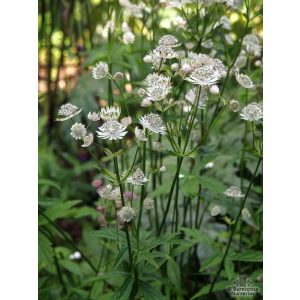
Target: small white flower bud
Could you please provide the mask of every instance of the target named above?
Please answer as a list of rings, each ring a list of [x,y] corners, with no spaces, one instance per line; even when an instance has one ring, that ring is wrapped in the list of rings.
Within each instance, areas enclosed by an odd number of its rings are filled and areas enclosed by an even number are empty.
[[[231,101],[230,99],[229,105],[230,109],[234,112],[237,112],[239,109],[239,102],[236,100],[232,99]]]
[[[208,162],[205,166],[204,168],[206,169],[210,169],[214,167],[214,162],[212,161],[210,162]]]
[[[142,100],[141,105],[143,107],[148,107],[152,105],[151,101],[147,98],[146,98]]]
[[[167,167],[164,165],[162,166],[161,166],[159,170],[161,170],[159,171],[163,173],[167,171]]]
[[[173,63],[171,66],[171,70],[174,71],[178,71],[179,67],[179,64],[177,63]]]
[[[219,94],[219,87],[216,85],[212,85],[210,88],[210,93],[213,94]]]
[[[247,219],[251,218],[251,214],[249,210],[247,208],[243,208],[242,213],[242,217],[246,219]]]
[[[220,210],[221,212],[220,207],[219,205],[214,205],[211,210],[210,214],[212,215],[210,216],[218,216],[216,215],[220,214]]]
[[[255,66],[258,67],[262,66],[262,62],[260,60],[256,60],[255,62]]]
[[[146,63],[152,63],[153,61],[151,55],[146,55],[145,57],[144,55],[143,61]]]
[[[181,71],[184,73],[189,73],[191,70],[191,66],[188,64],[183,64],[181,67]]]

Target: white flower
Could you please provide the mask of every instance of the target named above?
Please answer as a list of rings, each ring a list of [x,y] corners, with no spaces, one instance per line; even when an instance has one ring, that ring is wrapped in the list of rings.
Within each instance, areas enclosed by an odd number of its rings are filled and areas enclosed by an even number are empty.
[[[246,219],[247,219],[251,218],[251,214],[249,210],[247,208],[243,208],[242,211],[242,217]]]
[[[179,68],[179,64],[177,63],[173,63],[171,66],[171,70],[173,71],[177,71]]]
[[[109,194],[107,198],[108,200],[117,201],[121,200],[121,196],[120,189],[118,186],[117,188],[113,189]]]
[[[99,112],[101,118],[105,121],[112,120],[116,120],[120,117],[121,111],[119,107],[118,107],[112,106],[114,107],[107,107],[101,108],[100,114]]]
[[[128,117],[125,117],[121,119],[121,124],[122,124],[126,127],[132,124],[132,119],[129,115]]]
[[[239,101],[238,101],[234,99],[233,99],[229,101],[229,105],[230,109],[234,112],[237,112],[239,109]]]
[[[204,66],[199,68],[192,72],[188,78],[185,79],[193,84],[204,86],[209,86],[217,83],[217,82],[220,78],[221,77],[219,72],[212,66],[208,65],[209,66]]]
[[[235,76],[237,81],[242,87],[247,88],[251,88],[255,87],[255,86],[252,81],[247,75],[236,73]]]
[[[239,8],[241,5],[243,1],[244,0],[226,0],[226,4],[231,7],[234,8]]]
[[[76,123],[72,125],[71,130],[71,136],[76,140],[77,140],[81,139],[85,137],[87,132],[85,125],[81,123]]]
[[[163,152],[165,149],[166,151],[166,149],[162,143],[158,142],[153,142],[152,147],[153,145],[153,149],[154,151]]]
[[[142,185],[149,180],[147,178],[144,174],[140,169],[137,169],[133,174],[132,176],[127,179],[127,182],[132,184],[135,185]]]
[[[154,207],[154,200],[152,198],[148,197],[147,196],[144,200],[143,204],[145,209],[150,210],[148,209],[153,209]]]
[[[161,37],[158,43],[160,45],[171,47],[176,47],[180,46],[180,43],[179,43],[177,38],[175,36],[171,35],[166,35]]]
[[[81,112],[82,111],[82,107],[80,110],[76,105],[72,105],[71,103],[68,103],[63,105],[59,108],[58,115],[60,116],[64,116],[61,118],[57,118],[56,121],[64,121],[69,119],[75,116]]]
[[[204,167],[206,169],[210,169],[214,167],[214,162],[212,161],[208,162]]]
[[[90,146],[93,142],[94,138],[93,133],[90,133],[84,137],[83,140],[84,144],[80,146],[82,147],[86,147]]]
[[[208,96],[206,90],[204,89],[202,89],[200,93],[200,97],[199,101],[198,108],[202,109],[205,108],[206,102],[208,100]],[[192,104],[195,104],[196,102],[196,97],[197,89],[193,88],[195,89],[190,89],[185,96],[185,99]]]
[[[122,221],[123,220],[125,222],[129,222],[135,218],[136,214],[135,210],[132,208],[128,206],[126,206],[122,207],[118,212],[118,215]]]
[[[112,185],[110,184],[108,185],[107,185],[104,187],[100,188],[99,192],[98,192],[100,197],[104,199],[109,199],[111,190],[112,190]]]
[[[147,97],[148,98],[145,98],[142,100],[140,105],[143,107],[148,107],[152,105],[152,104],[151,100]]]
[[[99,121],[101,119],[100,116],[99,112],[89,112],[87,118],[92,121]]]
[[[240,198],[245,196],[245,194],[243,194],[240,189],[241,188],[239,188],[235,186],[230,186],[224,193],[226,196],[234,198]]]
[[[167,59],[171,59],[177,57],[177,53],[174,51],[172,47],[163,45],[158,45],[153,51],[154,54],[160,58]]]
[[[106,62],[101,62],[100,60],[92,69],[92,77],[95,79],[101,79],[105,77],[109,74],[108,66]]]
[[[146,138],[145,132],[137,127],[135,127],[135,135],[137,140],[142,142],[147,141],[147,136]]]
[[[214,205],[211,209],[210,213],[212,217],[213,216],[218,216],[216,215],[220,214],[221,210],[219,205]]]
[[[229,30],[231,29],[231,24],[229,18],[226,16],[222,16],[218,22],[217,23],[217,24],[222,26],[224,29]]]
[[[101,127],[98,127],[98,130],[100,131],[96,131],[98,135],[99,138],[113,140],[121,139],[126,135],[127,131],[125,131],[126,127],[122,124],[115,120],[108,120],[108,121],[104,123]]]
[[[154,73],[155,74],[150,74],[146,77],[145,81],[148,86],[146,89],[147,98],[152,101],[158,101],[162,100],[168,95],[171,90],[172,86],[170,77],[165,76]]]
[[[124,33],[123,36],[123,40],[124,44],[133,44],[135,40],[135,35],[130,31],[128,31]]]
[[[243,40],[243,45],[245,49],[248,53],[253,55],[256,57],[260,57],[261,55],[262,47],[260,44],[259,38],[255,35],[253,34],[249,34],[245,36]]]
[[[140,117],[139,122],[143,127],[148,129],[153,132],[163,134],[167,133],[166,132],[166,127],[163,123],[162,118],[157,114],[156,114],[151,113]]]
[[[248,104],[247,106],[243,108],[242,112],[240,113],[241,119],[243,119],[249,121],[255,121],[259,120],[263,118],[263,110],[261,105],[255,102]]]

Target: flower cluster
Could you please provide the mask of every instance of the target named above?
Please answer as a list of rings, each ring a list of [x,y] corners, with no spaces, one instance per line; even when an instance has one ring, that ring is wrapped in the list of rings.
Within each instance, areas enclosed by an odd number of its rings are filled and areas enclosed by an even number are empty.
[[[172,87],[171,80],[171,78],[166,76],[161,75],[154,73],[155,74],[150,74],[146,77],[145,82],[147,86],[146,91],[147,99],[151,101],[159,101],[164,99],[169,93]]]
[[[59,108],[58,115],[61,116],[62,116],[62,118],[58,118],[55,120],[60,121],[64,121],[70,119],[78,114],[82,111],[82,108],[80,109],[79,110],[77,106],[70,103],[67,103],[63,105]]]
[[[148,180],[146,176],[144,174],[140,169],[137,169],[133,174],[132,176],[127,179],[127,182],[130,183],[134,185],[144,185]]]
[[[240,189],[241,188],[239,188],[235,186],[230,186],[224,193],[226,196],[234,198],[241,198],[245,196]]]
[[[164,124],[162,118],[157,114],[151,113],[140,117],[140,124],[145,128],[151,131],[151,132],[158,133],[163,135],[166,134],[166,127]]]
[[[263,110],[261,105],[255,102],[248,104],[247,106],[243,108],[242,112],[240,113],[241,119],[248,121],[257,121],[263,118]]]
[[[134,219],[136,215],[136,213],[134,209],[128,206],[124,206],[118,211],[118,215],[121,220],[128,223]]]

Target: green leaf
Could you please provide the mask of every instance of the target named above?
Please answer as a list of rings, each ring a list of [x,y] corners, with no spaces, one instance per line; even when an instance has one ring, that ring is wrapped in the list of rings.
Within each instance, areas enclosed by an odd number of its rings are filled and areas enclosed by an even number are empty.
[[[222,281],[218,282],[214,285],[213,292],[221,291],[226,289],[227,288],[228,288],[231,283],[231,281]],[[204,287],[191,298],[191,300],[193,300],[197,299],[202,296],[209,294],[210,284]]]
[[[150,197],[155,198],[161,195],[163,195],[169,193],[171,185],[171,182],[167,182],[163,184],[158,187],[153,191],[149,194]]]
[[[130,295],[133,287],[134,282],[134,278],[131,276],[129,277],[128,277],[120,288],[116,291],[112,297],[112,300],[121,300],[130,299]]]
[[[53,251],[51,242],[48,239],[42,232],[39,232],[38,237],[38,259],[39,263],[47,262],[48,263],[52,263],[53,261]]]
[[[55,182],[49,179],[44,179],[42,178],[38,180],[38,185],[53,187],[60,191],[61,189],[61,187]]]
[[[61,266],[70,272],[75,274],[81,277],[82,275],[81,269],[80,268],[78,264],[69,260],[63,260],[59,262]]]
[[[180,270],[179,266],[176,261],[172,258],[169,258],[167,262],[167,273],[168,277],[173,285],[178,288],[181,284],[180,283],[181,279],[180,278]]]
[[[190,175],[183,179],[180,185],[182,193],[185,195],[183,196],[191,197],[196,196],[199,192],[199,184],[198,180],[195,176],[191,175]]]
[[[226,258],[225,262],[224,263],[225,271],[229,280],[231,280],[235,277],[234,266],[233,262],[229,259],[231,258]]]
[[[235,255],[230,257],[231,260],[234,261],[238,261],[255,262],[262,262],[263,260],[263,253],[260,251],[256,251],[250,250],[239,254],[235,254]]]
[[[183,243],[177,247],[173,250],[172,249],[171,256],[174,257],[175,257],[179,255],[187,250],[193,246],[198,242],[196,241],[183,241]]]
[[[108,228],[103,228],[98,230],[90,232],[89,235],[94,236],[92,237],[97,237],[104,238],[110,240],[117,240],[121,238],[125,238],[124,233],[120,232],[116,232],[116,230]]]
[[[150,283],[139,280],[138,285],[140,290],[144,297],[144,300],[162,300],[166,298],[160,293],[160,292],[150,285]]]
[[[222,257],[221,253],[217,253],[219,254],[216,254],[210,257],[204,261],[200,269],[200,272],[202,272],[207,269],[216,265],[219,265],[222,259]]]
[[[217,193],[221,193],[225,191],[226,189],[226,187],[222,182],[215,178],[206,176],[198,176],[200,177],[195,177],[197,178],[199,183],[203,185],[203,187],[208,189]]]

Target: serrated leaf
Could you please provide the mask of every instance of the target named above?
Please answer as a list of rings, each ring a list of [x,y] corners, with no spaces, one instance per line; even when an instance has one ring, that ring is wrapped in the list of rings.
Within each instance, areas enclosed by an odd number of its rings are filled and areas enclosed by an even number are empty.
[[[233,262],[228,258],[227,258],[224,263],[224,265],[225,271],[229,280],[231,280],[235,277],[234,266]]]
[[[121,300],[130,299],[130,295],[133,287],[134,282],[134,278],[131,276],[126,279],[121,287],[113,294],[112,299],[113,300]]]
[[[138,284],[141,291],[143,295],[145,300],[162,300],[166,298],[157,290],[153,287],[152,287],[150,283],[139,280]]]
[[[51,242],[48,239],[42,232],[39,232],[38,237],[38,261],[41,263],[45,262],[50,263],[54,262],[53,261],[53,251]]]
[[[215,254],[204,261],[200,269],[200,272],[202,272],[207,269],[214,266],[219,265],[222,259],[222,255],[220,254]]]
[[[199,183],[203,185],[204,188],[208,189],[217,193],[221,193],[225,191],[226,189],[226,187],[222,182],[215,178],[206,176],[198,176],[200,177],[196,177]]]
[[[198,194],[199,190],[199,184],[198,179],[194,176],[190,175],[183,179],[183,180],[180,185],[182,193],[185,195],[183,196],[192,197]]]

